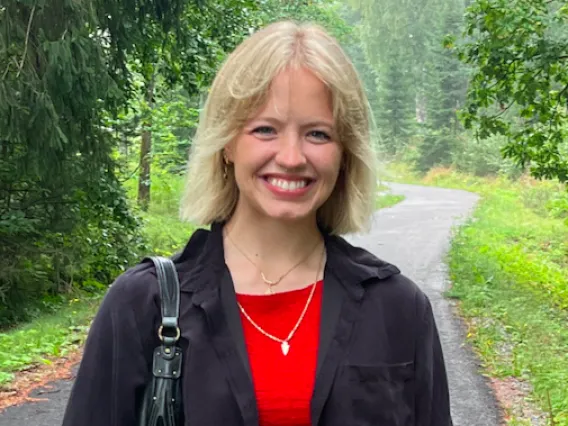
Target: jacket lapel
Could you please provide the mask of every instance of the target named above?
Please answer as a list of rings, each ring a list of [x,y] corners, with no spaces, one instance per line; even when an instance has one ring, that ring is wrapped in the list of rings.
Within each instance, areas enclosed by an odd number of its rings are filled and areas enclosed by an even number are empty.
[[[328,350],[335,333],[337,324],[340,314],[341,306],[346,294],[345,290],[333,275],[327,269],[324,278],[324,283],[319,335],[319,342],[316,375],[319,375],[322,366]]]
[[[233,285],[224,260],[222,230],[220,225],[214,224],[211,231],[205,235],[201,235],[196,232],[182,254],[178,257],[178,261],[186,264],[189,268],[184,275],[186,277],[180,285],[182,292],[192,293],[191,298],[192,304],[204,312],[207,325],[207,331],[210,337],[213,348],[225,372],[226,377],[241,413],[244,426],[258,426],[259,421],[255,395],[245,343]],[[194,257],[194,262],[186,262],[190,257]],[[196,242],[192,244],[194,237]]]
[[[353,328],[354,322],[358,319],[360,299],[352,297],[330,268],[326,268],[320,326],[320,347],[318,352],[317,369],[314,391],[311,402],[311,415],[312,425],[318,426],[325,403],[329,396],[337,369],[343,362]]]
[[[225,267],[225,272],[222,279],[220,288],[222,305],[227,321],[228,328],[237,351],[250,380],[252,381],[252,376],[242,325],[240,314],[236,301],[236,294],[234,290],[234,286],[229,272]]]

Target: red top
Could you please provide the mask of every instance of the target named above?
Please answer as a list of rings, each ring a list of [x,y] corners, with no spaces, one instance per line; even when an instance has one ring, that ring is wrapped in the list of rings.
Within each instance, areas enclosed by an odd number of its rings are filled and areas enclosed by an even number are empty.
[[[269,338],[260,332],[241,314],[243,328],[255,390],[259,414],[260,426],[310,426],[310,404],[315,380],[323,283],[319,280],[312,300],[303,320],[291,340],[288,354],[284,356],[280,343]],[[254,322],[268,333],[281,339],[285,339],[296,324],[304,308],[312,287],[271,295],[250,295],[238,294],[237,299]]]

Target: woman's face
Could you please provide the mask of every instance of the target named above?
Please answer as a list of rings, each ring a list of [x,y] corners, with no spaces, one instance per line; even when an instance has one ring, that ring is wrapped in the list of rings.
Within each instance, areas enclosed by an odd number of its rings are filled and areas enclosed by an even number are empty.
[[[342,159],[342,149],[339,143],[333,116],[331,95],[322,81],[306,69],[284,71],[274,79],[267,103],[245,125],[241,133],[227,148],[227,156],[234,165],[235,177],[240,193],[237,209],[245,208],[267,217],[283,220],[293,220],[314,219],[318,208],[328,199],[336,184]]]

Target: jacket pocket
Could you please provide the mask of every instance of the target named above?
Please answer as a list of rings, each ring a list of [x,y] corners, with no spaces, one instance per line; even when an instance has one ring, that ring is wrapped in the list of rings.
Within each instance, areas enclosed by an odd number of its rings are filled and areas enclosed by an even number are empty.
[[[414,426],[414,363],[409,363],[390,365],[346,365],[352,413],[354,426]]]

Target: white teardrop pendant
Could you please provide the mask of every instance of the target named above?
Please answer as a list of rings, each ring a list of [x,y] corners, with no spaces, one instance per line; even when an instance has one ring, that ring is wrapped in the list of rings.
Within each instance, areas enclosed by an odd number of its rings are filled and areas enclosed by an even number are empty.
[[[286,341],[285,341],[281,343],[281,349],[284,356],[286,356],[288,354],[290,347],[289,343]]]

